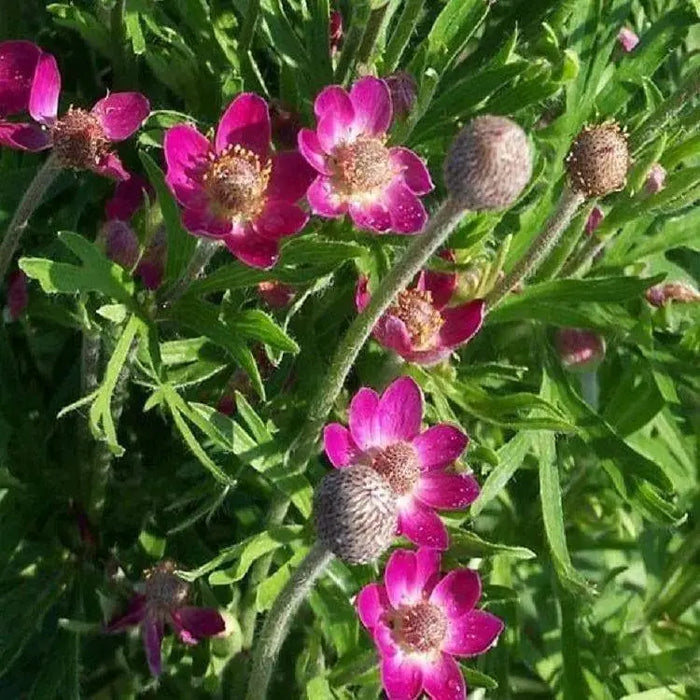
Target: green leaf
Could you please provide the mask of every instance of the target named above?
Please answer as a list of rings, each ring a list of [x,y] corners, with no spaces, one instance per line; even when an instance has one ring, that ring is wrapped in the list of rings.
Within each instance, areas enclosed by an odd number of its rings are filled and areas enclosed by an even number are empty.
[[[226,322],[233,332],[244,338],[264,343],[274,348],[295,354],[299,352],[299,345],[285,333],[268,314],[258,309],[250,309],[226,315]]]
[[[461,560],[477,557],[482,557],[502,555],[515,559],[521,559],[525,560],[535,558],[537,554],[525,547],[513,546],[489,542],[470,532],[460,531],[451,534],[449,556]]]
[[[55,24],[74,30],[82,37],[85,42],[107,58],[112,58],[112,45],[109,32],[104,23],[100,21],[92,14],[80,9],[73,4],[55,3],[46,6],[46,10],[53,16]]]

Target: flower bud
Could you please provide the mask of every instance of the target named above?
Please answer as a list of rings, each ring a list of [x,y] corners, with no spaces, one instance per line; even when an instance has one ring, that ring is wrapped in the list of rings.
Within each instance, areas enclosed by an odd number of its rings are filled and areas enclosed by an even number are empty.
[[[397,529],[397,506],[396,497],[385,480],[371,467],[364,465],[356,465],[347,468],[335,470],[326,475],[316,491],[314,505],[315,520],[319,541],[330,551],[348,564],[363,564],[377,559],[391,545]]]
[[[666,173],[667,175],[665,168],[658,163],[654,163],[651,167],[647,175],[645,183],[645,189],[648,194],[655,194],[661,191],[665,187]]]
[[[583,194],[587,198],[599,197],[624,188],[630,163],[630,157],[626,135],[616,123],[606,123],[601,125],[584,128],[576,138],[566,159],[566,165],[572,189]]]
[[[139,244],[137,236],[129,224],[118,219],[114,219],[105,223],[98,235],[97,244],[103,248],[107,257],[118,265],[130,270],[137,262],[139,258]]]
[[[406,71],[398,71],[383,78],[389,88],[392,102],[394,116],[400,119],[406,118],[410,112],[415,102],[417,93],[417,84],[413,76]]]
[[[625,27],[623,27],[619,32],[617,38],[619,43],[624,51],[628,53],[632,51],[638,45],[640,40],[637,34],[631,30]]]
[[[11,321],[17,321],[23,314],[28,304],[29,299],[28,294],[27,276],[20,270],[14,270],[8,277],[6,317]]]
[[[693,287],[689,284],[681,282],[671,282],[666,284],[656,285],[648,289],[645,295],[648,302],[655,307],[661,307],[670,302],[680,303],[682,304],[689,303],[700,302],[700,293]]]
[[[341,13],[337,10],[331,10],[329,20],[329,36],[331,52],[334,53],[338,51],[343,35],[343,18]]]
[[[272,280],[270,281],[264,281],[259,283],[257,289],[259,295],[270,308],[277,309],[281,309],[289,306],[296,296],[296,292],[293,286],[277,281]]]
[[[532,172],[532,155],[527,136],[520,126],[505,117],[487,115],[475,118],[461,130],[450,148],[445,167],[445,182],[450,196],[467,210],[498,210],[506,208],[515,202],[530,179]]]
[[[561,328],[556,333],[555,342],[560,359],[565,369],[574,372],[591,370],[598,366],[605,356],[605,341],[600,335],[592,331],[572,328]]]
[[[590,236],[594,233],[604,219],[604,213],[600,207],[596,206],[590,212],[585,225],[585,233]]]

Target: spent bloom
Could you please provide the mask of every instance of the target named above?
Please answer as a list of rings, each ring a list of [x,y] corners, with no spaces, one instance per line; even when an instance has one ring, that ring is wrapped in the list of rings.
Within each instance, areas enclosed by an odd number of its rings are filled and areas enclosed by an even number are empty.
[[[17,142],[34,137],[35,133],[33,129],[24,124],[16,124],[5,118],[28,111],[32,83],[37,64],[42,53],[39,47],[29,41],[6,41],[0,43],[0,144],[12,147],[18,148]]]
[[[8,145],[23,150],[37,151],[52,148],[58,164],[63,167],[83,170],[88,169],[116,180],[127,180],[130,176],[124,169],[118,156],[111,151],[111,143],[126,140],[138,129],[149,114],[150,108],[148,100],[142,95],[134,92],[112,93],[97,102],[90,111],[72,107],[62,116],[58,118],[58,105],[61,86],[61,78],[55,58],[51,54],[41,53],[33,78],[28,105],[28,112],[38,125],[16,123]]]
[[[135,625],[140,625],[144,647],[149,667],[153,676],[159,676],[162,670],[161,647],[166,623],[170,624],[178,635],[181,641],[189,645],[197,644],[203,638],[217,635],[225,631],[225,621],[217,609],[187,606],[190,585],[175,575],[175,563],[164,559],[147,574],[143,593],[135,594],[132,598],[124,615],[111,621],[106,628],[106,632],[118,632]]]
[[[418,545],[442,549],[448,548],[448,533],[434,509],[462,509],[474,501],[480,491],[474,477],[450,469],[468,445],[469,437],[455,426],[442,423],[422,431],[423,399],[421,390],[412,378],[403,376],[394,381],[381,396],[371,389],[364,387],[353,397],[349,409],[349,429],[337,423],[327,425],[324,430],[324,447],[329,460],[337,470],[366,464],[384,479],[397,499],[399,532]]]
[[[606,347],[604,339],[597,333],[589,330],[572,328],[561,328],[556,332],[555,342],[558,353],[563,366],[570,371],[587,371],[595,368],[604,359]]]
[[[626,53],[632,52],[639,43],[640,39],[636,33],[627,27],[620,28],[617,38],[620,45]]]
[[[364,77],[355,83],[349,93],[340,86],[327,86],[316,98],[314,108],[317,119],[316,130],[301,129],[298,140],[300,152],[317,172],[317,177],[308,189],[307,197],[313,213],[325,217],[338,217],[348,213],[357,227],[382,233],[390,231],[403,234],[419,233],[427,220],[427,214],[418,196],[428,193],[433,187],[429,172],[421,159],[407,148],[386,146],[387,134],[392,121],[392,104],[389,89],[384,81],[373,77]]]
[[[456,274],[424,270],[419,275],[416,286],[402,291],[378,322],[373,330],[373,334],[380,344],[394,351],[407,361],[422,365],[432,365],[446,358],[458,347],[470,340],[479,330],[483,321],[485,306],[483,300],[473,300],[460,305],[448,306],[457,286]],[[367,277],[360,277],[354,299],[359,312],[364,310],[370,299]]]
[[[297,151],[270,153],[271,126],[268,105],[261,97],[251,93],[244,93],[235,98],[223,114],[212,143],[191,125],[182,124],[171,128],[166,132],[164,144],[167,172],[166,180],[183,208],[182,219],[184,226],[193,234],[221,240],[241,262],[256,268],[271,268],[279,257],[279,239],[299,232],[307,224],[308,216],[297,203],[304,195],[314,174]]]
[[[357,596],[356,605],[361,622],[368,629],[379,652],[382,684],[390,700],[414,700],[423,692],[434,700],[463,700],[466,696],[465,682],[455,657],[471,657],[484,653],[495,644],[504,626],[499,618],[475,607],[481,595],[481,583],[477,572],[465,568],[455,569],[440,577],[440,554],[434,550],[420,549],[416,552],[397,549],[389,559],[384,574],[384,584],[373,583],[363,588]]]

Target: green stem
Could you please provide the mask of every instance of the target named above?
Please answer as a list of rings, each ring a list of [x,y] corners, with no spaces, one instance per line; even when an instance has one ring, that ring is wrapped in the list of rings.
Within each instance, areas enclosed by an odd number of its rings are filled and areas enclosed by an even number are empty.
[[[577,253],[572,256],[562,268],[560,276],[564,278],[576,276],[587,267],[593,259],[605,246],[605,242],[600,240],[597,236],[591,235]]]
[[[31,182],[17,208],[0,245],[0,281],[4,278],[23,234],[33,213],[41,203],[45,194],[57,176],[61,169],[56,160],[54,154],[50,154]]]
[[[372,11],[363,36],[362,41],[357,54],[357,61],[360,63],[367,63],[371,57],[387,11],[389,3],[387,2],[383,5],[373,10]]]
[[[275,663],[281,647],[288,633],[294,615],[320,575],[324,572],[335,556],[323,546],[316,542],[294,573],[275,601],[267,616],[254,652],[253,661],[246,700],[265,700]]]
[[[514,267],[486,298],[488,308],[492,309],[520,282],[526,279],[531,273],[535,271],[543,259],[551,250],[570,223],[585,198],[582,193],[573,191],[566,185],[559,200],[556,211],[548,221],[544,229],[534,241],[524,256],[518,261]]]
[[[397,22],[384,54],[384,59],[383,63],[385,72],[390,73],[394,71],[398,65],[402,55],[413,31],[420,18],[424,4],[424,0],[407,0]]]
[[[587,208],[583,213],[586,215],[581,218],[577,216],[570,227],[563,234],[559,242],[546,259],[541,264],[535,276],[535,281],[544,281],[553,279],[560,275],[562,269],[567,261],[571,256],[582,239],[582,235],[584,223],[590,214],[591,208]]]
[[[354,64],[362,40],[371,16],[371,3],[367,0],[363,0],[360,2],[356,2],[352,9],[352,19],[350,28],[344,39],[343,46],[336,70],[335,75],[335,80],[340,84],[344,83]]]
[[[181,297],[186,291],[191,282],[195,280],[203,271],[219,248],[219,241],[201,238],[187,267],[171,287],[167,290],[162,299],[162,305],[167,306],[171,305]]]

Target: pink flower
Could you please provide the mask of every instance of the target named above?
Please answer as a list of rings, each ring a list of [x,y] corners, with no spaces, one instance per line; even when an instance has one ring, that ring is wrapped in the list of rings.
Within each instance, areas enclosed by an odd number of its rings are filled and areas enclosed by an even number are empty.
[[[17,321],[23,314],[29,302],[27,279],[26,275],[20,270],[15,270],[8,276],[7,299],[7,315],[11,321]]]
[[[375,326],[373,334],[380,344],[394,351],[409,362],[422,365],[433,365],[448,357],[456,348],[469,341],[479,330],[483,322],[485,303],[479,299],[451,307],[447,306],[457,286],[457,275],[425,270],[420,273],[416,286],[400,292],[397,298]],[[355,299],[357,310],[362,312],[371,299],[367,289],[368,279],[362,276],[358,281]]]
[[[296,291],[293,286],[272,280],[260,282],[257,287],[259,295],[270,308],[279,309],[289,306],[296,296]]]
[[[605,357],[605,341],[600,335],[592,331],[573,328],[561,328],[556,332],[555,342],[559,356],[563,366],[570,371],[588,371],[595,368]]]
[[[110,150],[111,143],[127,139],[137,130],[149,114],[150,108],[148,100],[139,93],[130,92],[109,94],[95,104],[91,111],[71,107],[62,117],[58,118],[58,104],[61,85],[61,78],[55,58],[51,54],[41,53],[32,82],[28,107],[29,113],[40,126],[29,124],[12,124],[14,130],[6,144],[22,150],[37,151],[52,147],[59,164],[65,168],[88,169],[117,180],[126,180],[130,176],[124,169],[118,156]]]
[[[314,107],[318,120],[316,131],[302,129],[299,133],[299,150],[319,174],[306,194],[313,213],[325,217],[338,217],[348,213],[357,227],[382,233],[392,231],[403,234],[419,233],[427,220],[426,211],[417,195],[424,195],[434,187],[425,164],[414,152],[402,147],[386,148],[387,133],[392,121],[392,105],[389,90],[385,82],[373,77],[365,77],[355,83],[349,94],[340,86],[328,86],[317,96]]]
[[[623,27],[618,34],[618,40],[623,50],[627,53],[631,52],[638,45],[640,40],[637,34],[631,30],[625,27]]]
[[[414,700],[423,692],[435,700],[460,700],[466,698],[465,682],[455,657],[471,657],[484,653],[495,644],[505,625],[498,617],[474,607],[481,595],[480,578],[476,572],[467,568],[455,569],[440,578],[440,554],[434,550],[420,549],[416,552],[398,549],[390,557],[384,573],[384,584],[368,584],[357,595],[356,605],[361,622],[371,634],[380,655],[381,679],[389,700]]]
[[[189,585],[173,573],[176,568],[174,562],[165,560],[161,562],[149,572],[145,584],[145,593],[133,596],[124,615],[113,620],[107,625],[106,632],[118,632],[135,625],[140,625],[144,646],[149,667],[154,676],[160,675],[162,669],[161,656],[161,646],[166,621],[174,628],[181,641],[189,645],[195,645],[203,638],[217,635],[225,631],[225,622],[222,616],[216,609],[192,607],[186,604],[189,593]]]
[[[588,236],[592,235],[599,226],[605,217],[604,213],[600,207],[596,206],[590,212],[585,225],[585,232]]]
[[[194,234],[222,240],[234,255],[248,265],[258,268],[272,268],[279,256],[279,241],[283,237],[297,233],[307,224],[308,216],[297,204],[304,194],[314,174],[297,151],[270,154],[270,118],[266,102],[254,93],[243,93],[233,101],[222,116],[213,144],[192,126],[182,124],[167,130],[164,144],[167,167],[167,182],[184,209],[182,217],[184,226]]]
[[[327,425],[324,430],[324,446],[326,454],[334,467],[339,469],[358,464],[368,464],[384,478],[398,499],[398,532],[420,546],[445,549],[449,546],[447,530],[434,509],[462,509],[474,501],[480,489],[473,476],[449,470],[468,445],[469,437],[455,426],[440,424],[422,431],[423,399],[421,390],[412,378],[404,376],[396,380],[379,396],[370,388],[362,388],[352,399],[349,410],[349,429],[337,423]]]
[[[647,175],[645,183],[645,189],[648,194],[655,194],[661,191],[665,186],[667,172],[664,167],[658,163],[654,163],[651,167]]]

